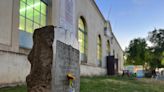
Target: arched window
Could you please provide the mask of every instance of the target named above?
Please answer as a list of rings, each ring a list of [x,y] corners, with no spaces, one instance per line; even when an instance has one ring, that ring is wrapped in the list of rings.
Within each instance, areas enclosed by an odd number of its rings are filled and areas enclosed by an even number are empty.
[[[99,34],[97,41],[97,60],[99,61],[99,65],[100,67],[102,63],[101,58],[102,60],[102,43],[101,36]]]
[[[80,49],[80,57],[81,63],[87,63],[87,53],[88,49],[87,44],[88,43],[87,38],[87,33],[85,24],[84,19],[85,18],[80,17],[80,19],[78,21],[78,38]]]
[[[47,9],[47,5],[45,1],[47,0],[42,1],[44,0],[20,0],[19,18],[19,30],[24,31],[29,33],[33,33],[34,28],[35,29],[46,25]]]
[[[108,39],[106,44],[107,46],[106,45],[107,49],[106,47],[107,52],[107,55],[110,55],[110,43]]]

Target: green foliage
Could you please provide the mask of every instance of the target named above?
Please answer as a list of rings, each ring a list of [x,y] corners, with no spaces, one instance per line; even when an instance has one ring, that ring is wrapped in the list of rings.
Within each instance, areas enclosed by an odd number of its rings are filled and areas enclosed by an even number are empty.
[[[162,56],[161,64],[164,65],[164,53],[163,51]]]
[[[149,53],[147,47],[146,40],[141,38],[136,38],[138,39],[131,40],[128,48],[126,48],[126,55],[127,57],[126,64],[130,64],[129,65],[131,64],[138,65],[144,65],[147,61],[149,57]]]
[[[164,30],[163,29],[155,30],[157,29],[153,30],[152,32],[149,32],[148,38],[150,42],[151,42],[153,46],[151,47],[152,51],[151,49],[153,55],[152,59],[150,61],[150,66],[151,64],[154,68],[154,66],[159,67],[163,67],[164,65],[164,58],[163,54],[164,50]]]
[[[150,31],[148,37],[149,41],[153,44],[154,49],[155,49],[161,52],[162,51],[164,51],[164,29],[160,29],[158,30],[154,29],[151,33]]]
[[[163,67],[164,65],[164,30],[162,29],[156,30],[156,29],[154,30],[150,32],[149,32],[148,36],[148,40],[151,42],[152,46],[150,47],[147,46],[146,41],[147,40],[139,38],[135,39],[131,40],[131,41],[128,48],[126,50],[126,55],[127,59],[126,60],[126,64],[143,65],[146,63],[152,68]]]

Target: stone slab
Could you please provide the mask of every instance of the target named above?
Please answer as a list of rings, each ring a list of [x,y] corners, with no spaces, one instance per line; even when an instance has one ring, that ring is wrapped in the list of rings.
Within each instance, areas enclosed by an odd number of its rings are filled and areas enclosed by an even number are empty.
[[[53,86],[52,88],[52,92],[70,92],[69,82],[67,78],[67,74],[71,72],[76,78],[73,82],[73,87],[75,90],[75,92],[79,92],[80,86],[80,74],[79,57],[79,51],[75,49],[71,46],[59,41],[56,41],[56,53],[55,62],[52,63],[55,63],[55,67],[54,69],[56,70],[52,70],[52,73],[56,73],[54,74],[55,76],[53,80],[54,80],[54,81],[52,85]]]

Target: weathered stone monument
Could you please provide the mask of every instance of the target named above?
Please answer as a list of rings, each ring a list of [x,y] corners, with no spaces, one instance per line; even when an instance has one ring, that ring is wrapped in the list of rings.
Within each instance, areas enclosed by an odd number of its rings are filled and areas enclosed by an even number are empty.
[[[26,79],[27,83],[27,88],[28,92],[79,92],[80,75],[79,56],[79,51],[76,49],[75,49],[70,45],[65,44],[65,43],[55,39],[55,37],[54,26],[47,26],[45,27],[41,28],[34,30],[33,41],[34,42],[33,47],[29,55],[28,56],[28,60],[30,61],[31,65],[31,69],[30,73],[27,77]],[[53,46],[54,42],[56,44],[54,48]],[[55,54],[54,52],[55,50]]]
[[[52,66],[53,54],[52,46],[54,39],[54,27],[52,26],[48,26],[46,27],[45,27],[38,29],[35,30],[33,36],[33,47],[29,55],[28,56],[28,60],[30,61],[31,65],[31,69],[30,73],[27,77],[26,80],[27,84],[27,88],[28,92],[50,92],[51,86],[51,82],[52,78],[51,71]]]

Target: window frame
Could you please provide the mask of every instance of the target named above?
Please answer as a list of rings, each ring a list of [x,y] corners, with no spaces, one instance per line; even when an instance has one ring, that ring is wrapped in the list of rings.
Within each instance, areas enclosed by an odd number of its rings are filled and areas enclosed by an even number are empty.
[[[46,2],[43,2],[43,0],[32,0],[31,6],[30,4],[27,4],[27,0],[19,0],[20,5],[18,6],[20,6],[19,9],[19,29],[18,27],[19,33],[19,47],[25,49],[31,49],[33,44],[32,35],[35,29],[41,27],[46,26],[48,22],[48,0],[47,0],[47,4]],[[27,14],[27,7],[28,7],[32,6],[32,10],[31,8],[33,14],[32,19],[28,21],[31,21],[32,25],[31,28],[32,26],[32,31],[30,32],[28,31],[26,27],[27,27],[26,19],[27,20],[28,20],[27,16],[26,12]],[[21,26],[21,21],[20,19],[21,17],[24,18],[24,22],[22,22],[23,24],[22,29],[20,28]],[[39,16],[38,18],[39,22],[38,22],[34,19],[38,19],[34,17],[36,16],[35,15],[36,13],[40,14],[37,16]],[[44,16],[44,23],[43,23],[44,25],[41,24],[42,20],[41,16]],[[23,15],[22,16],[20,12],[21,10],[22,9],[23,9],[25,14]],[[38,10],[34,5],[36,4],[39,3]],[[43,10],[45,11],[43,13],[41,6],[42,8],[42,4],[44,8],[45,7]],[[24,7],[21,7],[21,3],[24,4]],[[38,25],[38,27],[34,27],[36,26]]]
[[[100,66],[101,68],[102,64],[102,42],[101,35],[98,35],[97,40],[97,59],[99,63],[98,66]]]
[[[80,17],[78,20],[78,41],[79,43],[80,55],[81,61],[80,59],[81,63],[82,64],[86,64],[87,62],[87,58],[88,52],[87,54],[88,50],[88,34],[86,33],[88,33],[86,29],[86,25],[85,20],[83,17]],[[83,24],[83,28],[80,28],[80,20]],[[79,34],[81,31],[81,36],[82,36],[84,37],[80,38]],[[84,42],[80,42],[79,40],[82,40]],[[82,47],[83,51],[82,53],[81,49]]]
[[[40,2],[39,7],[40,7],[38,11],[34,6],[36,4],[35,0],[32,0],[32,4],[30,5],[26,2],[29,0],[19,0],[20,4],[19,13],[19,28],[17,28],[21,31],[25,31],[25,32],[33,34],[33,31],[37,28],[42,27],[47,25],[48,17],[48,5],[48,0],[44,0],[44,1],[42,0],[37,0]],[[23,11],[25,11],[25,15],[21,15],[20,11],[21,13],[21,3],[24,3],[25,4],[25,8],[27,8],[31,6],[32,6],[32,16],[33,14],[32,19],[28,18],[27,13],[29,11],[25,10]],[[27,25],[28,25],[27,21],[29,21],[33,24],[32,25],[31,27],[33,28],[29,31],[28,29],[27,31]],[[20,17],[24,18],[24,23],[23,27],[24,26],[22,30],[21,27],[20,20],[21,22]],[[35,19],[35,12],[39,13],[39,19],[38,17],[39,21],[38,23]],[[45,6],[45,13],[42,12],[42,7],[43,3]],[[43,23],[42,24],[42,20],[45,20]],[[38,27],[35,27],[35,25],[38,25]],[[45,1],[46,1],[47,1],[46,3]],[[43,16],[43,19],[42,18]]]
[[[107,48],[106,49],[107,55],[110,55],[111,51],[110,46],[111,48],[110,43],[110,41],[108,39],[106,45]]]

